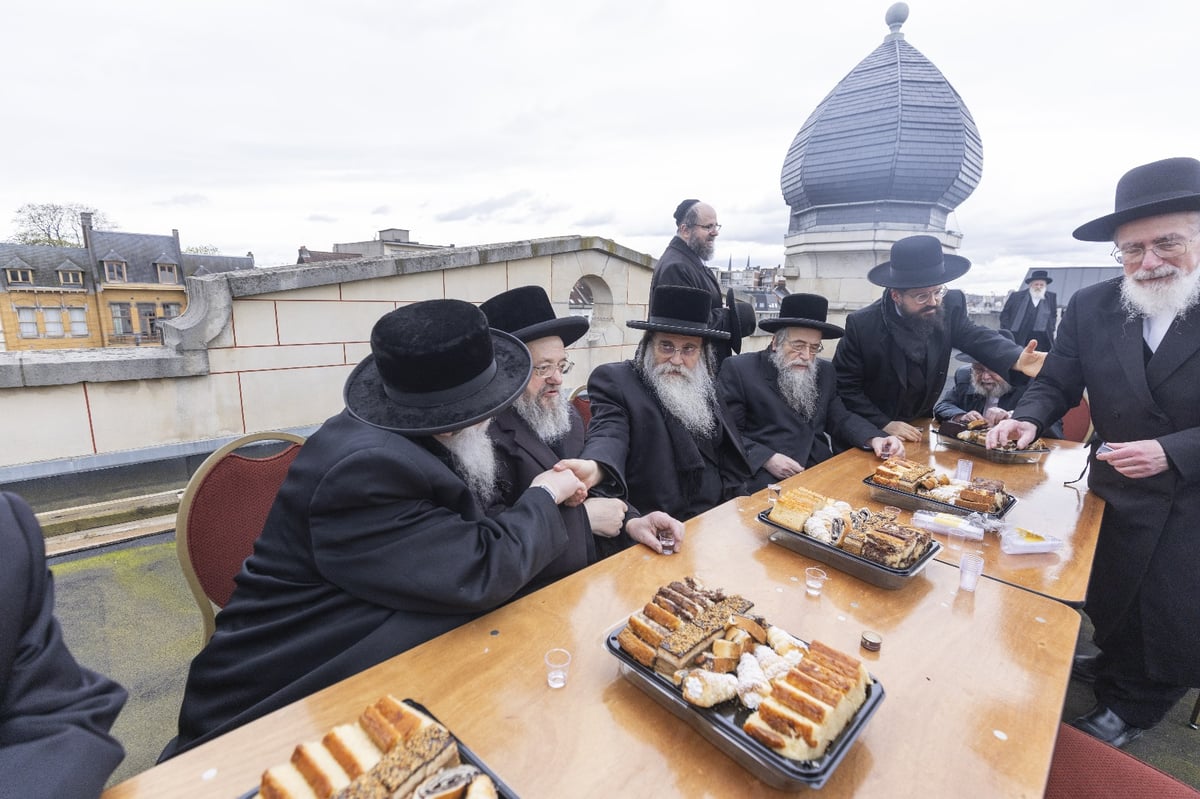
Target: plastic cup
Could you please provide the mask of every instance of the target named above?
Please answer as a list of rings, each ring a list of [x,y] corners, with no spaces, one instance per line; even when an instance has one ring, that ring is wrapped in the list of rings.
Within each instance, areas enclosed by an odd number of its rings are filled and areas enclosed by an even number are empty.
[[[676,542],[674,534],[671,530],[661,530],[657,532],[657,537],[662,546],[662,555],[672,555],[675,551]]]
[[[955,475],[956,479],[965,482],[970,482],[973,469],[973,462],[969,459],[958,459],[957,466]]]
[[[963,555],[960,564],[960,589],[972,592],[974,591],[983,568],[984,560],[982,556],[968,553]]]
[[[773,507],[780,497],[782,490],[781,484],[770,484],[766,486],[767,494],[767,500],[770,507]]]
[[[957,551],[963,550],[965,541],[965,532],[961,529],[955,528],[947,531],[948,546],[950,550]]]
[[[566,649],[556,648],[548,651],[545,655],[544,659],[546,667],[547,683],[553,689],[562,688],[566,684],[572,655]]]
[[[824,584],[827,578],[827,574],[822,569],[815,567],[808,567],[805,571],[805,579],[806,591],[809,596],[815,597],[820,595]]]

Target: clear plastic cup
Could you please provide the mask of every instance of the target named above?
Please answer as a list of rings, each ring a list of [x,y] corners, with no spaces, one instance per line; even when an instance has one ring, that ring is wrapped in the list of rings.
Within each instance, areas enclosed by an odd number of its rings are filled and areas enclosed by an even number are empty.
[[[963,555],[960,564],[960,588],[963,590],[973,592],[975,589],[984,565],[984,560],[982,556],[975,554],[968,553]]]
[[[560,648],[548,650],[544,657],[548,685],[553,689],[561,688],[566,685],[571,659],[570,651]]]
[[[805,579],[806,591],[809,596],[815,597],[820,595],[827,576],[825,571],[816,567],[808,567],[805,571]]]

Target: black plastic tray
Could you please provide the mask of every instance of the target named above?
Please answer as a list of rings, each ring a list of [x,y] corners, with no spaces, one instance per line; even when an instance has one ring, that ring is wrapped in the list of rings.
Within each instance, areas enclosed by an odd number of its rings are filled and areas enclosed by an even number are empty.
[[[462,763],[473,765],[489,776],[495,785],[497,792],[497,796],[501,799],[519,799],[518,795],[509,787],[479,758],[455,736],[456,741]],[[426,708],[414,700],[406,698],[402,702],[437,721],[436,717]],[[259,795],[257,787],[236,798],[239,799],[253,799]]]
[[[937,442],[949,448],[965,452],[991,462],[1005,464],[1024,464],[1037,463],[1050,453],[1051,449],[1039,450],[1013,450],[991,449],[976,443],[959,439],[955,435],[943,434],[939,430],[937,434]]]
[[[905,569],[892,568],[851,553],[779,524],[769,519],[769,509],[759,513],[758,520],[776,529],[769,537],[770,541],[830,566],[870,584],[886,589],[893,590],[903,587],[910,579],[917,575],[942,548],[941,542],[932,538],[924,553],[911,565]]]
[[[831,742],[824,755],[816,760],[802,761],[788,759],[756,741],[742,730],[742,725],[751,712],[734,699],[709,708],[696,707],[683,699],[680,689],[660,674],[644,667],[620,648],[615,636],[625,627],[623,622],[608,633],[605,646],[620,662],[623,676],[674,715],[696,730],[702,737],[767,785],[782,790],[822,787],[836,769],[881,703],[885,694],[882,686],[872,675],[865,701],[840,734]]]
[[[964,515],[981,512],[942,502],[926,497],[875,483],[869,475],[862,481],[870,490],[871,498],[883,503],[913,510],[930,510],[936,512],[947,512]],[[997,512],[982,515],[993,518],[1003,518],[1016,503],[1017,499],[1010,494],[1007,500]]]

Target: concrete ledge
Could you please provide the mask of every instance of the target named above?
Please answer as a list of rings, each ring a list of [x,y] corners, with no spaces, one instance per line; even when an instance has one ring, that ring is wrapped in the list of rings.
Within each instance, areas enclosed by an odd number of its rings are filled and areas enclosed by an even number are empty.
[[[44,535],[48,538],[94,530],[98,528],[137,522],[156,517],[169,516],[174,524],[174,516],[178,509],[182,491],[172,490],[144,496],[105,501],[76,507],[49,511],[36,514]]]

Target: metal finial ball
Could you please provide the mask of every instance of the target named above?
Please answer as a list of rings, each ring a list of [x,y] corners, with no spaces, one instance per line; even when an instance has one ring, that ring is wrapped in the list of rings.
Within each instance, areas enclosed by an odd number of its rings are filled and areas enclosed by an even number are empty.
[[[892,5],[886,12],[885,20],[890,29],[893,33],[898,32],[900,28],[908,18],[909,10],[907,3],[900,2]]]

